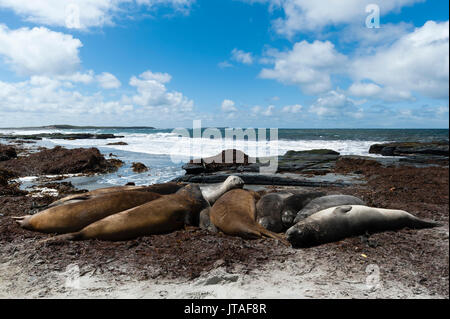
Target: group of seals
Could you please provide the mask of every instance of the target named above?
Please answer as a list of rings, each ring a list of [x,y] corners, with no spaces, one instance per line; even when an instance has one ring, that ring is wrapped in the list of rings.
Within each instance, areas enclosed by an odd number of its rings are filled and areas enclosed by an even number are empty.
[[[279,233],[293,225],[294,218],[296,217],[298,211],[300,210],[313,199],[325,195],[323,192],[314,192],[299,194],[294,194],[286,192],[280,192],[276,193],[271,193],[264,196],[259,200],[256,206],[257,212],[257,221],[268,230]]]
[[[422,220],[405,211],[399,210],[375,208],[359,205],[348,205],[344,206],[332,207],[313,214],[290,228],[286,233],[288,241],[296,248],[304,248],[341,240],[349,237],[371,233],[393,230],[398,230],[404,228],[417,229],[437,227],[439,224]]]
[[[203,208],[208,204],[203,197],[198,185],[189,185],[176,192],[178,193],[163,196],[146,204],[115,214],[109,216],[89,225],[78,232],[61,235],[54,239],[67,240],[78,240],[95,239],[113,241],[117,241],[133,239],[142,236],[168,233],[180,229],[198,219],[198,215]]]
[[[228,235],[249,238],[269,237],[294,247],[309,247],[367,233],[372,233],[409,227],[413,229],[435,227],[439,224],[421,220],[404,211],[366,207],[363,201],[357,197],[345,195],[330,195],[320,192],[294,194],[287,192],[271,193],[262,197],[256,192],[243,189],[244,183],[239,177],[230,176],[221,184],[201,188],[193,184],[167,183],[148,186],[126,186],[103,188],[86,193],[69,196],[52,203],[47,209],[37,214],[23,217],[14,217],[21,227],[41,232],[63,234],[46,240],[76,240],[93,239],[117,241],[133,239],[141,236],[167,233],[181,229],[185,226],[196,226],[214,232],[222,232]],[[287,241],[281,232],[286,231]]]
[[[198,226],[200,211],[216,201],[221,195],[231,189],[243,187],[243,181],[238,177],[230,176],[225,182],[217,186],[207,188],[203,191],[196,185],[183,185],[175,183],[170,183],[147,186],[127,186],[104,188],[86,193],[69,196],[51,204],[48,209],[35,215],[20,217],[14,217],[20,226],[26,229],[49,233],[65,233],[55,239],[73,240],[86,239],[121,240],[134,238],[144,235],[158,234],[172,231],[178,229],[184,225],[191,225]]]

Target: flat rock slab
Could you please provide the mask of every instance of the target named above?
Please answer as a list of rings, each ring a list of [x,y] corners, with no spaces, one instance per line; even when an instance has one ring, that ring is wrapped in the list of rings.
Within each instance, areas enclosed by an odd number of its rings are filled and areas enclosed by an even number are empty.
[[[291,186],[316,187],[324,187],[331,186],[340,187],[358,184],[363,184],[366,182],[361,179],[361,175],[353,174],[346,174],[346,175],[331,173],[317,176],[288,173],[267,174],[251,173],[222,172],[215,174],[186,175],[172,180],[178,182],[198,183],[202,184],[219,183],[223,182],[231,175],[238,176],[244,180],[245,184],[254,185],[268,185]]]

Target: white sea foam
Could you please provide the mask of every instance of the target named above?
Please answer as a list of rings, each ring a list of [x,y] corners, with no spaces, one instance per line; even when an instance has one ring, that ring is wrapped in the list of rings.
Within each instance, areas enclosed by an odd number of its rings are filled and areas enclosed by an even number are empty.
[[[106,147],[119,150],[157,155],[169,155],[182,162],[186,160],[189,156],[194,157],[204,157],[216,155],[225,149],[235,148],[243,151],[251,156],[282,155],[290,150],[299,151],[313,149],[332,149],[344,155],[369,155],[368,151],[371,145],[377,143],[377,141],[337,140],[288,140],[268,141],[264,140],[258,141],[233,140],[224,138],[220,139],[192,138],[180,137],[172,133],[154,133],[152,134],[124,134],[124,138],[101,140],[87,140],[57,141],[61,144],[75,146],[85,146]],[[129,145],[106,145],[113,142],[124,142]]]

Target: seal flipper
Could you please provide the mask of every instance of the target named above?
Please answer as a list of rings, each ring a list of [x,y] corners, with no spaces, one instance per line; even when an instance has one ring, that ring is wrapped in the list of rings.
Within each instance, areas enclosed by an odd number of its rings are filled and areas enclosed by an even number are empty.
[[[409,225],[406,226],[412,229],[422,229],[439,227],[443,226],[442,224],[432,221],[428,221],[420,219],[414,216],[414,219],[410,221]]]
[[[352,206],[345,205],[347,206],[339,206],[335,208],[333,212],[337,214],[344,214],[352,210]]]
[[[64,234],[52,237],[39,241],[40,244],[44,244],[51,243],[49,244],[62,242],[69,241],[74,241],[83,239],[83,234],[81,231],[79,232]]]
[[[288,247],[292,245],[284,238],[280,235],[272,232],[266,229],[262,226],[258,224],[257,225],[258,230],[261,234],[262,235],[278,240],[283,244]]]

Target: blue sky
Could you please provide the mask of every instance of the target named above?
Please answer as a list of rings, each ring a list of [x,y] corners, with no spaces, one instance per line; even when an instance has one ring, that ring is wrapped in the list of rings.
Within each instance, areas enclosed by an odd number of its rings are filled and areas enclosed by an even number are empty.
[[[160,127],[191,127],[192,120],[201,119],[204,126],[331,128],[448,128],[449,43],[448,20],[448,1],[427,0],[340,0],[309,1],[303,0],[0,0],[0,127],[56,124],[97,125],[144,125]],[[380,28],[366,28],[367,4],[376,4],[380,10]]]

